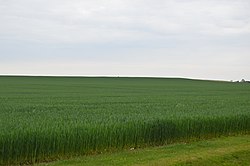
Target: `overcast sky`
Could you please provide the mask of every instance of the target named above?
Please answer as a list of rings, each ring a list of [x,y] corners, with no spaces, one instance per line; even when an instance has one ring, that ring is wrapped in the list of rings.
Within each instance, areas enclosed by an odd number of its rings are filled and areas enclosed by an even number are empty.
[[[123,76],[157,76],[228,80],[250,79],[250,0],[244,0],[0,0],[0,74],[60,75],[90,75]]]

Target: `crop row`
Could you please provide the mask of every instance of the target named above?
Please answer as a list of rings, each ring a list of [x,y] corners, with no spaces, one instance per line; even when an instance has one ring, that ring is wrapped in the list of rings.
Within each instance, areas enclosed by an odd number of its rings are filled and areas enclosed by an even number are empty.
[[[51,128],[36,128],[36,130],[24,130],[3,135],[0,136],[0,144],[1,150],[0,159],[0,163],[6,165],[16,163],[16,164],[25,163],[34,163],[40,161],[44,161],[56,159],[62,157],[66,157],[96,153],[100,153],[106,151],[111,151],[115,149],[134,148],[142,147],[152,145],[158,145],[167,144],[180,141],[189,141],[193,139],[202,139],[238,133],[248,133],[250,130],[250,116],[243,115],[239,116],[209,118],[195,117],[197,118],[173,119],[162,119],[151,121],[134,121],[125,123],[95,124],[87,125],[73,124]]]

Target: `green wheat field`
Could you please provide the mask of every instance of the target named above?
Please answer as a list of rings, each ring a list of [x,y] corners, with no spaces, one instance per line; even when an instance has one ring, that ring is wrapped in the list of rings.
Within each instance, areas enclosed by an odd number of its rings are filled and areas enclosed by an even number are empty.
[[[117,150],[169,144],[179,142],[197,140],[229,135],[250,133],[250,83],[239,83],[167,78],[135,78],[75,77],[14,77],[0,76],[0,165],[23,164],[29,164],[76,156],[102,153],[107,151],[111,152]]]

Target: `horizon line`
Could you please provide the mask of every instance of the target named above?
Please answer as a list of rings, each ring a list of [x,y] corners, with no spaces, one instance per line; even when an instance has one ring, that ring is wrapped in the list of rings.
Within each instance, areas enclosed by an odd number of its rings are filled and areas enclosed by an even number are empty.
[[[159,78],[182,79],[196,80],[213,81],[222,81],[227,82],[234,81],[232,80],[219,79],[201,78],[186,77],[178,76],[161,76],[143,75],[73,75],[55,74],[0,74],[0,77],[4,76],[9,77],[70,77],[81,77],[98,78]]]

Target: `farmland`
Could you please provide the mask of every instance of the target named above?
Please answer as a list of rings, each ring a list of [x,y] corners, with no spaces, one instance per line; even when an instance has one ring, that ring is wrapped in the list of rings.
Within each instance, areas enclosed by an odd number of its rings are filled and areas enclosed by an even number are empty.
[[[159,145],[217,137],[222,135],[241,134],[249,133],[250,129],[250,83],[237,83],[181,79],[145,78],[111,78],[63,77],[7,77],[1,76],[0,82],[0,165],[41,162],[53,160],[59,158],[90,154],[95,154],[107,151],[114,151],[120,149],[125,149]]]
[[[228,166],[249,166],[250,160],[250,135],[238,135],[236,136],[231,136],[215,138],[207,140],[202,140],[193,142],[185,143],[177,143],[169,145],[160,146],[154,147],[148,147],[139,149],[131,150],[122,150],[118,152],[114,153],[105,153],[97,155],[84,156],[74,157],[70,159],[64,159],[48,163],[40,163],[35,165],[38,166],[100,166],[98,165],[107,166],[173,166],[221,166],[219,165]]]

